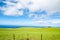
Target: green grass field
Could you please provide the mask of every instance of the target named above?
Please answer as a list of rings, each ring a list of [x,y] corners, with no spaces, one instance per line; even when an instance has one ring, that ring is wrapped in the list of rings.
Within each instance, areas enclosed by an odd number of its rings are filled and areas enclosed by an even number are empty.
[[[0,40],[60,40],[60,28],[0,28]]]

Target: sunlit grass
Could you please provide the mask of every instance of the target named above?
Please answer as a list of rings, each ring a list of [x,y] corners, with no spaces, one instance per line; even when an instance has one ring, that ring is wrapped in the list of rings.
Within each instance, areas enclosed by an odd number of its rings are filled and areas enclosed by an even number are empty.
[[[0,40],[60,40],[60,28],[1,28],[0,31]]]

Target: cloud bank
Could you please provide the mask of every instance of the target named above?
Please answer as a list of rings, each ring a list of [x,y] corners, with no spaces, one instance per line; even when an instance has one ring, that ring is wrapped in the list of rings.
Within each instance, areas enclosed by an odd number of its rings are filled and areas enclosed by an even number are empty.
[[[38,10],[42,11],[40,10],[45,10],[49,13],[46,13],[49,15],[55,12],[60,12],[60,7],[59,3],[60,5],[60,0],[36,0],[38,1],[34,0],[7,0],[5,1],[1,1],[7,4],[3,7],[1,8],[4,10],[4,14],[7,15],[20,15],[20,12],[22,16],[23,15],[23,11],[24,8],[28,8],[30,12],[31,13],[37,11]],[[19,10],[20,9],[21,9],[23,10]]]
[[[25,11],[26,11],[26,13],[28,14],[27,16],[30,18],[32,18],[34,20],[35,20],[34,23],[40,24],[41,23],[42,24],[43,23],[43,24],[47,24],[47,25],[51,23],[52,24],[60,23],[60,21],[59,22],[58,21],[57,22],[56,21],[53,21],[51,20],[51,21],[46,21],[46,22],[44,20],[49,20],[49,19],[56,19],[57,18],[57,19],[60,19],[60,0],[38,0],[36,1],[36,0],[5,0],[5,1],[0,1],[6,4],[5,5],[1,7],[0,5],[0,10],[2,10],[3,11],[3,15],[5,15],[5,16],[23,16],[25,14]],[[28,9],[27,11],[26,9]],[[58,13],[59,15],[57,15]],[[41,21],[41,20],[43,20]],[[49,23],[47,24],[47,23]]]

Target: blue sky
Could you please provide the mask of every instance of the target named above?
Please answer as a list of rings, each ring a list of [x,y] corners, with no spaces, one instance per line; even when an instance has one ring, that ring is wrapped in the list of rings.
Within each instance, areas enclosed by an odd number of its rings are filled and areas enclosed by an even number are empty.
[[[29,26],[44,26],[42,25],[47,26],[60,26],[60,7],[59,3],[60,5],[60,0],[36,0],[38,1],[34,0],[0,0],[0,25],[16,25]]]

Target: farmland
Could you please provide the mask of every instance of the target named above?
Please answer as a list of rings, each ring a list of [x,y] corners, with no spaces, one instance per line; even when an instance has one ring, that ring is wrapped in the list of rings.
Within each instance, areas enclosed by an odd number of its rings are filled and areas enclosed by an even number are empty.
[[[60,40],[60,28],[0,28],[0,40]]]

